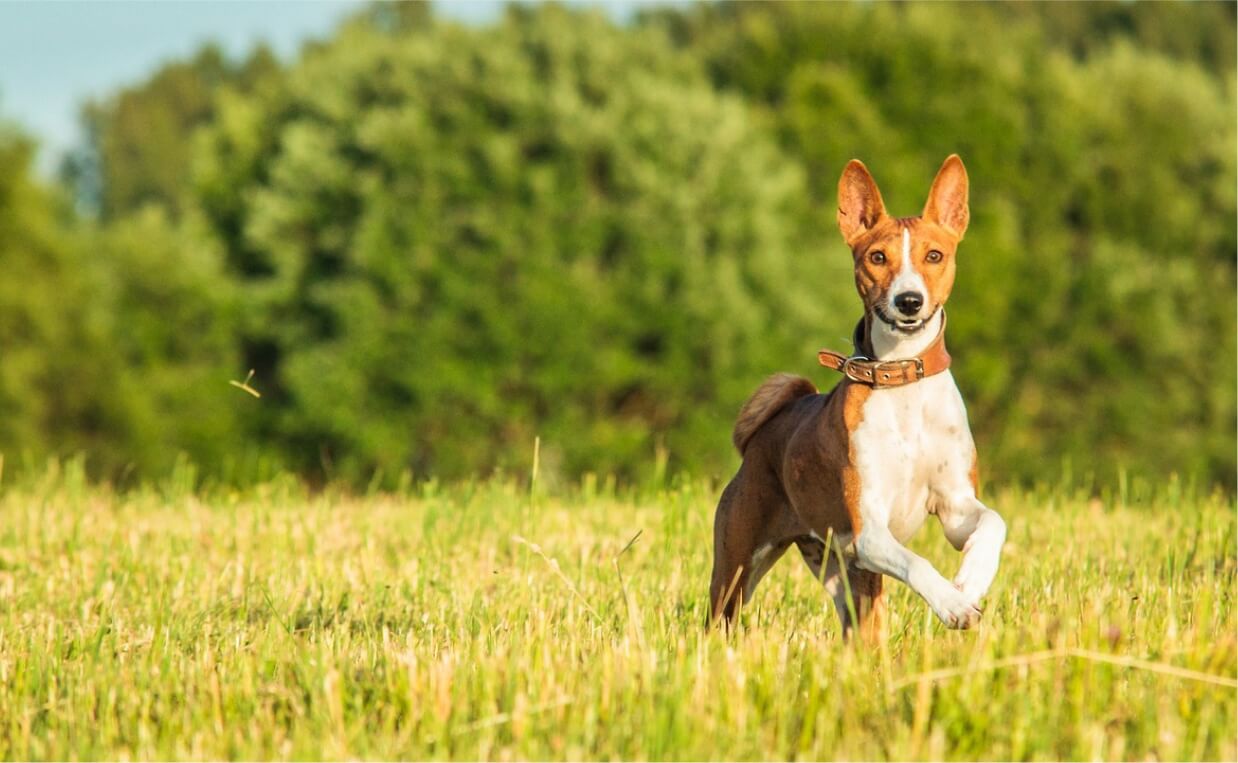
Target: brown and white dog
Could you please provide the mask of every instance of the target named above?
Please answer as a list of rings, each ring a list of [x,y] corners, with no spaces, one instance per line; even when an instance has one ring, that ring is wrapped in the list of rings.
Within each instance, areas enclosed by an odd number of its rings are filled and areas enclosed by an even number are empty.
[[[976,454],[963,402],[951,375],[944,343],[944,309],[954,281],[956,249],[968,225],[968,180],[962,160],[955,154],[945,160],[933,183],[921,217],[888,217],[878,188],[864,165],[856,159],[847,164],[839,183],[838,225],[853,254],[856,285],[865,307],[851,358],[823,350],[820,362],[844,373],[844,379],[830,392],[820,395],[808,379],[783,374],[770,377],[743,406],[732,437],[744,460],[722,495],[715,518],[715,554],[710,596],[714,617],[730,621],[741,604],[751,600],[759,580],[793,543],[833,599],[847,634],[857,623],[866,634],[880,634],[883,620],[882,575],[898,578],[918,593],[947,626],[966,629],[981,618],[980,602],[995,577],[1006,532],[1002,518],[976,498]],[[932,513],[937,516],[951,545],[963,552],[962,566],[952,582],[903,545]]]

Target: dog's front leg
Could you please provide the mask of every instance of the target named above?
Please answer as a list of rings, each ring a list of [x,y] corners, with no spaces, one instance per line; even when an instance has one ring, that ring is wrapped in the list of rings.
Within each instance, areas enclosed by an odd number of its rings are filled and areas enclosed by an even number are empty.
[[[964,558],[953,583],[974,603],[978,603],[987,592],[995,577],[999,564],[1001,551],[1006,537],[1006,526],[1000,515],[980,502],[971,492],[950,500],[938,513],[946,536],[955,548],[963,552]]]
[[[948,626],[954,628],[968,628],[980,619],[980,610],[964,593],[948,581],[926,560],[912,552],[897,541],[886,527],[876,523],[865,524],[855,544],[857,564],[862,569],[895,577],[908,585],[928,603],[938,617]]]

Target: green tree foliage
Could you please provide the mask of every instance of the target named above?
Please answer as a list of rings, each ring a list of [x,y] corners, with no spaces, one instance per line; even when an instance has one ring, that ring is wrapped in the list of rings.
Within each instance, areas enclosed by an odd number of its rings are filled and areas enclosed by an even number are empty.
[[[0,133],[0,257],[6,276],[0,280],[0,343],[5,361],[0,364],[0,453],[29,458],[85,452],[97,475],[166,473],[181,452],[217,472],[232,453],[241,454],[233,407],[219,391],[236,367],[228,282],[223,276],[220,257],[205,231],[170,225],[161,211],[152,209],[101,228],[73,220],[67,200],[31,180],[32,143],[11,129]]]
[[[964,155],[972,178],[972,224],[962,248],[951,322],[960,378],[986,460],[1000,476],[1036,477],[1061,455],[1082,469],[1112,468],[1115,463],[1156,472],[1188,470],[1233,482],[1235,403],[1235,116],[1232,8],[1206,4],[1041,4],[955,7],[938,4],[831,5],[758,3],[705,6],[649,18],[650,25],[670,27],[682,46],[702,57],[720,89],[740,93],[764,110],[786,149],[806,167],[818,205],[830,207],[839,167],[855,155],[869,162],[897,214],[917,212],[935,164],[953,150]],[[1224,70],[1210,70],[1219,47],[1229,52]],[[1178,60],[1134,47],[1138,42],[1175,54]],[[840,244],[830,244],[831,257],[847,257]]]
[[[106,421],[83,384],[97,369],[71,355],[78,348],[96,346],[103,337],[91,307],[92,286],[80,266],[74,233],[66,229],[67,205],[51,192],[32,181],[30,175],[34,144],[10,127],[0,125],[0,254],[5,276],[0,279],[0,347],[4,348],[0,369],[0,440],[9,456],[28,450],[37,455],[48,442],[59,442],[71,448],[86,445],[94,434],[106,429]]]
[[[491,27],[443,24],[425,4],[375,4],[282,67],[263,52],[236,63],[209,48],[85,109],[88,143],[66,167],[78,203],[101,213],[82,222],[60,195],[29,180],[30,143],[10,132],[0,137],[0,330],[0,452],[85,450],[107,471],[161,472],[182,452],[231,479],[258,453],[313,478],[369,479],[376,471],[450,477],[527,465],[539,435],[545,471],[639,473],[663,446],[675,466],[722,475],[735,465],[727,434],[739,404],[767,373],[787,369],[834,382],[812,364],[817,346],[841,346],[858,314],[848,256],[833,225],[836,179],[848,158],[868,161],[894,211],[914,215],[943,156],[961,152],[972,176],[972,215],[952,304],[950,341],[988,475],[998,479],[1057,480],[1063,461],[1110,481],[1122,466],[1156,476],[1177,470],[1235,484],[1235,12],[1232,3],[911,4],[722,3],[648,12],[630,27],[555,6],[516,6]],[[255,400],[225,384],[253,367],[263,398]]]
[[[241,371],[236,348],[235,288],[224,272],[222,255],[196,217],[173,224],[162,209],[150,207],[91,232],[93,273],[97,284],[94,311],[101,335],[109,339],[102,351],[103,376],[89,385],[112,424],[108,437],[93,445],[89,455],[107,472],[135,470],[140,474],[165,474],[183,454],[214,474],[236,473],[255,450],[242,438],[241,417],[255,403],[226,384]]]
[[[89,101],[82,109],[82,125],[87,138],[84,145],[68,157],[61,172],[74,189],[80,203],[109,220],[149,204],[162,206],[172,213],[180,213],[190,186],[189,173],[193,131],[213,119],[215,94],[225,84],[252,90],[277,73],[278,65],[268,48],[258,46],[246,60],[236,63],[229,61],[217,46],[207,44],[191,60],[172,62],[160,68],[149,80],[100,100]]]
[[[810,265],[793,248],[805,210],[801,175],[757,128],[740,100],[715,93],[695,62],[675,53],[657,31],[624,31],[599,16],[548,8],[512,10],[496,28],[476,29],[445,25],[391,34],[356,23],[290,71],[280,92],[270,99],[226,98],[200,164],[200,194],[233,255],[251,311],[263,318],[248,327],[249,354],[273,390],[262,435],[284,443],[291,457],[354,474],[370,466],[452,475],[527,462],[535,435],[544,438],[546,459],[567,471],[631,469],[652,459],[656,437],[692,465],[721,461],[731,416],[755,375],[810,352],[817,303],[840,293],[838,268],[809,276],[836,280],[816,290],[796,272]]]
[[[1054,2],[1032,3],[1004,0],[996,13],[1003,22],[1008,18],[1019,23],[1031,23],[1041,30],[1040,35],[1050,44],[1081,58],[1122,42],[1219,72],[1233,71],[1236,55],[1235,17],[1238,5],[1226,2]]]

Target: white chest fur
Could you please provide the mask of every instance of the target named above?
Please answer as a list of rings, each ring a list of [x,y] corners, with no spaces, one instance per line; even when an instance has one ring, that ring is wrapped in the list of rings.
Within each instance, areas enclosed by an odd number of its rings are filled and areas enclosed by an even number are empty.
[[[970,473],[975,455],[964,404],[951,375],[948,371],[906,386],[874,390],[865,403],[860,424],[851,434],[851,447],[860,482],[860,513],[865,524],[876,523],[886,526],[900,543],[911,537],[929,514],[937,510],[941,498],[970,489]]]

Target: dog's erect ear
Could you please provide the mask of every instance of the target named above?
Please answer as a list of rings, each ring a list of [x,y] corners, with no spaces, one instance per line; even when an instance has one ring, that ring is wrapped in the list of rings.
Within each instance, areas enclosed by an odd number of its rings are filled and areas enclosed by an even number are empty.
[[[838,224],[845,241],[850,245],[861,235],[875,226],[885,215],[885,208],[879,189],[863,163],[853,158],[848,164],[841,175],[838,188]]]
[[[952,154],[944,162],[937,174],[930,191],[928,199],[922,214],[922,218],[935,222],[961,239],[968,225],[969,219],[968,192],[968,177],[962,161],[957,154]]]

